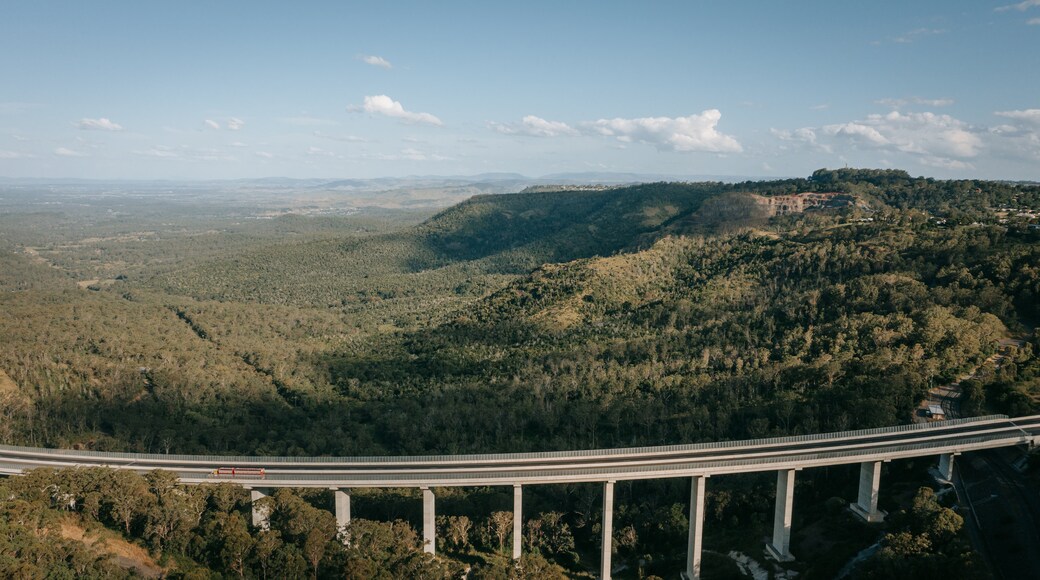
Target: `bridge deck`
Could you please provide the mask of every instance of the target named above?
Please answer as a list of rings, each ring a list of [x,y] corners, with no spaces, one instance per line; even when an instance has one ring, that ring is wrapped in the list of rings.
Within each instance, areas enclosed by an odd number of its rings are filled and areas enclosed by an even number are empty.
[[[35,467],[107,466],[145,472],[154,469],[174,470],[185,483],[228,481],[264,487],[404,487],[498,485],[665,478],[804,468],[948,453],[1034,443],[1040,436],[1040,416],[1020,417],[990,416],[856,431],[752,440],[649,447],[534,453],[443,456],[381,457],[278,457],[204,456],[116,453],[0,446],[0,474],[14,474]],[[228,477],[220,468],[244,469],[244,475]],[[255,475],[262,467],[263,477]]]

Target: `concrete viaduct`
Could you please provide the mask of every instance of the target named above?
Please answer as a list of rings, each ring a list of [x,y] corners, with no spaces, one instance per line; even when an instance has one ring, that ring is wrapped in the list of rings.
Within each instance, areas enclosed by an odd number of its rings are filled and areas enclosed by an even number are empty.
[[[774,471],[778,472],[773,535],[766,549],[774,559],[789,562],[794,483],[797,471],[807,468],[860,463],[859,494],[850,510],[869,522],[881,521],[885,514],[877,509],[882,461],[931,455],[938,456],[939,471],[946,479],[952,478],[953,458],[961,452],[1018,445],[1033,446],[1040,438],[1040,415],[1015,418],[999,415],[856,431],[739,441],[618,449],[483,455],[339,458],[331,457],[235,457],[113,453],[0,446],[0,474],[20,474],[23,470],[40,467],[104,466],[146,472],[157,468],[172,471],[186,484],[231,481],[250,489],[254,503],[276,487],[333,489],[336,515],[340,527],[350,522],[350,489],[381,487],[416,487],[422,491],[425,551],[435,551],[435,487],[512,486],[514,501],[513,558],[521,557],[522,486],[561,483],[595,482],[603,484],[603,508],[601,566],[602,579],[610,579],[614,488],[616,481],[669,478],[691,478],[686,578],[697,579],[700,575],[705,490],[708,477],[739,473]],[[254,507],[253,524],[265,526],[267,515]]]

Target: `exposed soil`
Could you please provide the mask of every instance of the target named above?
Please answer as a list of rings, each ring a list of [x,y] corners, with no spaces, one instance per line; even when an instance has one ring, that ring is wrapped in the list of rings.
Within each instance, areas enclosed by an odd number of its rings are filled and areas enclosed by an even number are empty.
[[[110,533],[88,531],[72,519],[68,519],[61,524],[60,532],[63,538],[81,542],[87,547],[99,554],[108,555],[114,564],[120,567],[131,571],[145,578],[163,578],[168,571],[160,566],[145,549]]]
[[[9,393],[18,393],[18,386],[4,370],[0,368],[0,394]]]

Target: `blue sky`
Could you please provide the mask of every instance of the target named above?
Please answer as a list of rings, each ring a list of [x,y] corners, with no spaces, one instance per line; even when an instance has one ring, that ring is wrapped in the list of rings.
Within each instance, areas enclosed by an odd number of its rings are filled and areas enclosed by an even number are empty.
[[[326,2],[7,1],[0,27],[0,176],[187,179],[265,177],[362,177],[517,172],[534,176],[559,172],[609,171],[683,175],[803,176],[820,167],[897,167],[918,175],[1040,180],[1040,1],[786,2]]]

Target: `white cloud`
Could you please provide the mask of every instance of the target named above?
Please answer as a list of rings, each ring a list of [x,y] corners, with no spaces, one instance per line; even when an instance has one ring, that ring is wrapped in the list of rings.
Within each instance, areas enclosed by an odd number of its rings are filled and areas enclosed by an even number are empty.
[[[902,114],[896,110],[884,115],[869,115],[866,119],[842,124],[827,125],[822,128],[827,135],[845,139],[862,146],[891,149],[923,156],[971,158],[977,155],[982,146],[982,140],[974,129],[967,124],[948,115],[937,115],[931,112]]]
[[[901,108],[909,104],[925,105],[931,107],[943,107],[953,105],[955,101],[949,98],[927,99],[919,97],[913,97],[909,98],[888,98],[875,101],[875,103],[890,107],[896,109]]]
[[[14,151],[4,150],[0,150],[0,159],[17,159],[32,158],[33,155],[25,153]]]
[[[197,149],[181,146],[177,147],[163,146],[156,146],[150,149],[135,151],[132,154],[144,157],[153,157],[157,159],[167,159],[186,162],[209,161],[235,161],[234,157],[215,149]]]
[[[362,160],[393,161],[453,161],[456,159],[435,153],[430,153],[414,148],[405,148],[394,154],[377,153],[373,154],[365,153],[351,157],[351,159]]]
[[[401,151],[401,156],[406,159],[411,160],[426,160],[427,158],[426,154],[419,150],[412,148],[406,148]]]
[[[1036,124],[1040,124],[1040,109],[1028,109],[1024,110],[999,111],[994,113],[995,115],[1020,121]]]
[[[574,136],[581,133],[563,122],[549,121],[533,115],[523,117],[519,124],[513,123],[502,124],[493,122],[488,124],[491,129],[504,134],[540,137]]]
[[[236,141],[232,143],[231,144],[232,147],[247,147],[249,146],[245,143],[240,141]]]
[[[89,119],[91,118],[83,118],[76,124],[80,130],[84,130],[123,131],[123,126],[113,122],[107,118]]]
[[[912,43],[922,38],[930,36],[945,34],[949,31],[945,29],[919,28],[907,32],[899,36],[881,40],[876,40],[871,42],[872,45],[881,45],[889,43],[902,44],[907,44]]]
[[[699,114],[673,118],[669,117],[625,118],[602,119],[581,123],[577,129],[563,122],[547,120],[533,115],[524,116],[520,123],[487,123],[490,129],[504,134],[543,137],[576,136],[583,133],[611,137],[622,143],[638,142],[652,145],[663,151],[690,152],[741,152],[742,148],[735,138],[719,132],[716,127],[722,115],[717,109],[710,109]]]
[[[966,170],[975,169],[975,166],[971,163],[959,160],[940,157],[928,156],[920,157],[918,161],[924,165],[938,168],[952,170]]]
[[[370,55],[362,55],[359,59],[366,63],[370,65],[387,69],[392,69],[392,64],[388,61],[380,56]]]
[[[307,149],[306,154],[310,156],[332,157],[336,157],[336,153],[316,147],[312,146]]]
[[[797,141],[812,144],[816,144],[817,138],[815,131],[811,128],[805,127],[793,131],[774,129],[770,129],[770,132],[779,139],[785,141]]]
[[[898,37],[892,39],[893,42],[903,44],[911,43],[922,37],[944,34],[948,30],[941,29],[917,28],[919,29],[912,30]]]
[[[600,119],[594,122],[583,124],[588,130],[601,135],[614,137],[623,142],[639,142],[653,145],[660,150],[667,150],[679,152],[742,152],[742,146],[732,137],[718,132],[716,127],[721,117],[720,110],[710,109],[699,114],[673,118],[668,117]]]
[[[194,148],[181,145],[176,147],[161,145],[157,145],[149,149],[132,151],[133,154],[141,156],[190,163],[196,162],[235,161],[235,157],[218,149],[206,148]]]
[[[54,154],[59,156],[70,157],[87,157],[88,155],[84,153],[63,147],[59,147],[54,150]]]
[[[270,159],[274,158],[274,154],[264,151],[259,151],[255,153],[256,156],[267,159]]]
[[[170,147],[164,146],[157,146],[146,150],[134,151],[133,153],[143,156],[161,158],[178,158],[180,155]]]
[[[315,130],[312,134],[317,137],[330,140],[344,142],[366,142],[367,140],[361,137],[350,135],[332,135]]]
[[[577,130],[562,122],[550,121],[543,119],[533,115],[528,115],[523,118],[521,122],[523,128],[527,134],[538,136],[544,136],[551,137],[563,135],[574,135],[579,134]]]
[[[1018,127],[1006,124],[1003,124],[988,128],[991,133],[1002,135],[1007,134],[1019,133],[1020,129]]]
[[[427,153],[414,148],[406,148],[401,151],[401,158],[416,161],[447,161],[454,159],[434,153]]]
[[[236,131],[240,130],[244,126],[245,122],[243,120],[233,117],[227,121],[227,127],[229,130]]]
[[[216,149],[187,149],[184,153],[186,158],[193,161],[235,161],[234,157]]]
[[[206,126],[210,127],[210,128],[219,130],[221,127],[219,123],[215,121],[208,119],[207,118],[204,122]]]
[[[769,131],[779,140],[808,146],[815,149],[828,153],[832,152],[831,146],[825,144],[819,143],[816,131],[813,128],[805,127],[791,131],[772,128]],[[788,147],[784,146],[780,149],[785,149]]]
[[[362,110],[369,113],[382,115],[400,119],[406,122],[427,124],[435,126],[443,126],[442,120],[431,114],[422,112],[411,112],[404,109],[400,102],[396,101],[385,95],[365,96]]]
[[[278,120],[285,124],[302,127],[323,126],[334,126],[339,124],[336,120],[314,117],[306,115],[281,118]]]
[[[1015,4],[1005,5],[995,8],[995,11],[999,12],[1003,12],[1011,10],[1024,11],[1032,7],[1036,7],[1040,6],[1040,0],[1026,0]]]
[[[1005,5],[995,8],[995,11],[1000,12],[1005,12],[1011,10],[1016,10],[1020,12],[1036,7],[1040,7],[1040,0],[1026,0],[1015,4]],[[1026,20],[1026,24],[1031,26],[1040,25],[1040,18],[1035,17]]]
[[[824,131],[829,135],[846,137],[853,140],[862,141],[871,144],[881,146],[889,144],[889,140],[885,137],[876,129],[858,122],[848,122],[850,123],[829,125],[824,127]]]
[[[886,114],[874,114],[862,119],[816,127],[808,127],[792,131],[772,129],[773,136],[784,142],[778,149],[784,150],[823,151],[845,156],[852,150],[875,151],[898,164],[908,162],[889,156],[902,154],[909,157],[909,161],[946,170],[970,170],[975,168],[972,161],[983,156],[1029,156],[1030,146],[1027,134],[1015,127],[1008,125],[993,128],[977,127],[950,116],[930,112],[910,113],[892,111]],[[1012,141],[1019,144],[1019,152],[1013,153]]]
[[[1024,158],[1033,161],[1040,160],[1040,109],[1027,109],[1023,110],[997,111],[994,115],[1010,119],[1009,123],[998,125],[989,130],[994,142],[1002,155],[1014,158]]]

